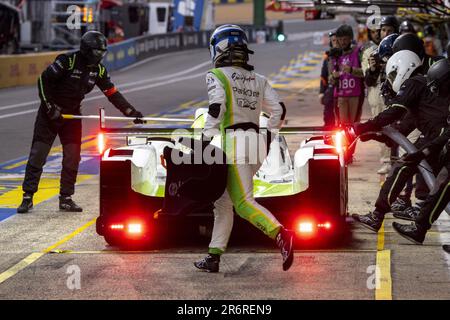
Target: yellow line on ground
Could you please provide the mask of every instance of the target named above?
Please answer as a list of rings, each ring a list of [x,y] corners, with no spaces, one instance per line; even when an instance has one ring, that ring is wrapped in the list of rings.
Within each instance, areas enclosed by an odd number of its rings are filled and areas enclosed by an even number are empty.
[[[34,206],[54,196],[59,194],[60,180],[58,176],[54,178],[42,178],[39,184],[38,192],[34,195],[33,200]],[[0,196],[0,207],[5,208],[13,208],[17,207],[20,203],[22,199],[23,192],[21,186],[18,187],[1,195]],[[79,183],[94,177],[94,175],[79,175],[77,178],[77,183]]]
[[[93,219],[81,227],[77,229],[73,232],[54,244],[43,251],[44,253],[48,253],[56,248],[62,244],[66,242],[82,232],[86,229],[92,225],[96,222],[96,218]]]
[[[84,141],[81,146],[82,150],[87,148],[96,143],[96,139],[90,140],[95,137],[92,135],[88,135],[90,136],[83,137],[83,141]],[[10,165],[3,168],[8,170],[16,168],[26,164],[28,160],[28,159],[21,161]],[[57,145],[59,146],[52,147],[49,153],[51,155],[56,154],[54,153],[62,152],[62,145]]]
[[[385,225],[384,220],[381,227],[378,232],[377,241],[376,269],[379,273],[377,277],[378,277],[380,286],[376,288],[375,295],[375,300],[392,300],[392,289],[391,266],[391,255],[390,250],[384,250],[385,244]]]
[[[42,251],[43,252],[33,253],[29,255],[18,263],[13,266],[0,274],[0,284],[12,277],[30,265],[35,262],[44,255],[50,252],[59,246],[76,236],[95,223],[96,219],[93,219],[84,225],[51,246]]]
[[[315,67],[313,66],[303,66],[299,68],[297,68],[301,71],[310,71],[315,69]]]
[[[379,271],[379,287],[376,288],[375,295],[375,300],[392,300],[392,289],[391,266],[391,250],[383,250],[377,252],[376,262],[377,266],[377,271]]]
[[[377,251],[381,251],[384,250],[385,239],[384,230],[384,220],[382,224],[382,225],[379,231],[378,230],[377,245]]]
[[[29,255],[18,263],[12,267],[0,274],[0,284],[17,274],[19,272],[27,267],[44,255],[45,254],[41,252],[39,253],[33,253]]]

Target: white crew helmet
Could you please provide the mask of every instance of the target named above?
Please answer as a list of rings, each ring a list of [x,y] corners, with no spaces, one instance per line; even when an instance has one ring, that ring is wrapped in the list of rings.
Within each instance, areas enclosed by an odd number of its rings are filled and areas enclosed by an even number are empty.
[[[243,46],[247,47],[248,43],[247,35],[242,28],[237,25],[229,24],[228,24],[217,27],[210,37],[210,43],[209,47],[211,58],[214,63],[221,57],[225,54],[234,46]]]
[[[409,79],[412,73],[423,64],[418,55],[412,51],[408,50],[401,50],[392,55],[389,59],[386,66],[386,74],[387,78],[391,85],[394,92],[398,93],[401,87],[405,80]]]

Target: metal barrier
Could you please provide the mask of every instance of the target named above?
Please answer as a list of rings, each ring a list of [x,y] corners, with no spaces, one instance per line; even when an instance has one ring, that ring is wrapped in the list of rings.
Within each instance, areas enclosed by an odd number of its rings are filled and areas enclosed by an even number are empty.
[[[206,31],[178,33],[173,33],[157,35],[150,35],[134,38],[108,46],[108,53],[103,62],[103,63],[109,71],[117,70],[156,55],[183,50],[199,48],[207,48],[212,30]],[[4,55],[0,57],[0,88],[4,88],[25,85],[31,85],[35,84],[39,76],[46,67],[53,62],[56,56],[63,52],[45,52],[34,54]],[[261,30],[251,26],[243,26],[248,36],[249,42],[256,42],[256,33]],[[266,41],[273,41],[276,37],[276,27],[268,26],[262,29],[266,33]]]

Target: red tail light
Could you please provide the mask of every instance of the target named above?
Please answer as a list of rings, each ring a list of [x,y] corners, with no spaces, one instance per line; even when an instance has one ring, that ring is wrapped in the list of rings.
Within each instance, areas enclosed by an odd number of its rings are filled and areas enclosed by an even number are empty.
[[[122,230],[124,229],[124,225],[122,224],[114,224],[109,227],[113,230]]]
[[[345,135],[343,131],[339,131],[335,133],[334,138],[334,144],[336,149],[338,153],[340,153],[344,152],[345,142]]]
[[[313,231],[313,223],[311,222],[300,222],[297,229],[299,233],[305,234],[306,233],[312,233]]]
[[[129,223],[128,226],[127,230],[129,234],[135,234],[133,235],[141,234],[142,232],[142,224],[138,223]]]
[[[104,150],[105,152],[105,147],[106,143],[104,134],[103,133],[99,133],[97,136],[97,145],[99,154],[103,154]]]
[[[331,224],[330,222],[325,222],[327,223],[319,224],[317,226],[318,228],[322,228],[328,230],[330,230],[332,225]]]

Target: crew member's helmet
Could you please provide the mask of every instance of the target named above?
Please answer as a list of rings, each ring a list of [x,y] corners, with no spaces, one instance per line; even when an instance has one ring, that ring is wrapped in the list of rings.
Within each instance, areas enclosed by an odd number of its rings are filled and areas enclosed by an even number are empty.
[[[406,80],[410,78],[414,71],[422,65],[422,62],[418,55],[411,51],[407,50],[403,50],[396,53],[390,57],[387,63],[386,67],[386,71],[387,79],[391,85],[394,92],[398,93],[402,85]]]
[[[435,35],[435,31],[433,26],[431,25],[426,25],[424,28],[424,32],[425,36],[433,36]]]
[[[437,94],[444,93],[448,93],[448,88],[450,85],[450,61],[443,58],[432,65],[429,69],[427,73],[427,84],[431,91]]]
[[[399,26],[397,18],[394,16],[383,16],[380,21],[380,29],[384,26],[390,26],[394,28],[394,32],[398,32]]]
[[[395,53],[404,50],[408,50],[412,51],[417,54],[420,58],[422,60],[423,60],[425,56],[425,52],[424,45],[423,41],[415,34],[407,33],[409,34],[403,34],[398,37],[395,41],[392,47],[393,53]]]
[[[415,29],[413,25],[409,20],[404,20],[400,25],[400,31],[399,29],[400,34],[411,33],[415,34],[416,33]]]
[[[82,55],[87,61],[89,65],[95,65],[99,63],[103,59],[107,52],[107,41],[104,35],[97,31],[87,31],[81,38],[80,47],[80,51]]]
[[[377,50],[379,58],[384,62],[387,62],[390,57],[394,54],[393,49],[393,45],[395,41],[399,35],[396,33],[389,35],[382,40],[379,45]]]
[[[339,37],[349,36],[352,40],[354,37],[354,35],[352,27],[346,24],[339,26],[338,29],[336,31],[336,36]]]
[[[240,62],[245,63],[248,61],[248,54],[253,52],[248,49],[248,40],[246,34],[242,28],[237,25],[227,24],[218,27],[213,33],[210,38],[210,42],[209,49],[211,57],[213,63],[216,63],[220,60],[226,59],[231,60],[236,63]]]

